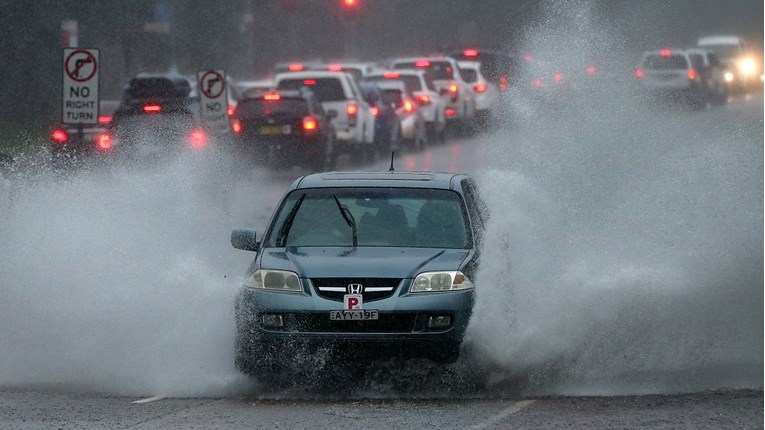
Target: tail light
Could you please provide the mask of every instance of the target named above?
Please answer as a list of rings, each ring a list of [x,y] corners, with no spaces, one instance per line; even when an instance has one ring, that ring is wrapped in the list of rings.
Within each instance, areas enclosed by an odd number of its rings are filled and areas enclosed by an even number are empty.
[[[590,75],[595,75],[597,72],[597,67],[594,65],[589,65],[588,67],[587,65],[586,72]]]
[[[457,111],[456,110],[451,108],[447,108],[444,112],[446,117],[453,117],[457,115]]]
[[[382,76],[386,79],[397,79],[400,77],[400,73],[396,72],[385,72]]]
[[[554,81],[559,84],[563,81],[563,74],[560,72],[558,72],[553,75],[553,77]]]
[[[482,93],[486,91],[488,87],[487,84],[482,82],[483,83],[476,84],[474,87],[475,92],[480,93]]]
[[[690,69],[688,72],[688,76],[689,80],[695,80],[697,76],[697,72],[696,69]]]
[[[112,122],[112,116],[108,115],[103,115],[98,117],[98,123],[101,124],[108,124]]]
[[[426,94],[420,94],[415,97],[416,101],[420,104],[423,105],[427,105],[431,103],[431,101],[430,97]]]
[[[208,139],[207,135],[203,130],[199,129],[194,129],[190,134],[190,143],[193,148],[199,149],[204,147],[208,144]]]
[[[458,97],[459,87],[456,83],[452,83],[448,86],[448,90],[451,97],[452,101],[456,101]]]
[[[663,57],[669,57],[672,55],[672,51],[669,49],[663,49],[660,51],[660,55]]]
[[[644,71],[641,69],[637,69],[635,72],[635,77],[639,79],[644,77]]]
[[[236,109],[234,105],[228,105],[227,110],[227,115],[230,117],[234,115],[236,111]]]
[[[370,110],[371,114],[376,117],[379,115],[379,108],[375,106],[374,106],[370,108]]]
[[[161,105],[157,104],[147,104],[143,106],[143,112],[148,113],[157,113],[161,112]]]
[[[241,123],[238,119],[234,119],[231,123],[232,131],[237,134],[239,134],[241,133],[243,128]]]
[[[302,71],[304,70],[304,66],[302,64],[298,63],[288,64],[288,70],[293,72]]]
[[[474,49],[466,49],[465,51],[464,49],[463,55],[464,57],[473,58],[478,56],[478,50]]]
[[[358,112],[358,106],[354,103],[350,103],[346,105],[346,111],[348,119],[348,122],[349,126],[355,126],[356,124]]]
[[[328,65],[328,71],[338,72],[343,70],[342,65],[338,64],[332,64]]]
[[[51,137],[54,142],[59,143],[66,143],[68,140],[68,135],[65,130],[59,129],[55,129],[52,133]]]
[[[418,68],[427,68],[431,66],[430,61],[426,60],[419,60],[415,62],[415,66]]]
[[[277,101],[281,99],[281,95],[279,94],[267,94],[263,96],[263,97],[265,101]]]
[[[96,144],[98,149],[102,151],[109,151],[112,147],[112,136],[108,133],[105,132],[98,135],[96,139]]]
[[[508,86],[508,80],[506,76],[501,76],[500,78],[500,82],[499,86],[501,91],[507,90]]]
[[[303,81],[304,86],[305,85],[316,85],[316,80],[312,79],[307,79]]]
[[[302,125],[303,131],[307,134],[311,133],[315,133],[318,129],[318,124],[317,120],[313,117],[309,115],[310,116],[305,116],[302,121]]]
[[[533,60],[533,56],[529,53],[525,53],[523,56],[523,60],[526,62],[531,62]]]
[[[414,104],[409,100],[405,100],[403,104],[403,108],[405,112],[410,113],[414,111]]]
[[[542,83],[541,79],[537,78],[532,81],[532,85],[536,88],[540,88],[542,87]]]

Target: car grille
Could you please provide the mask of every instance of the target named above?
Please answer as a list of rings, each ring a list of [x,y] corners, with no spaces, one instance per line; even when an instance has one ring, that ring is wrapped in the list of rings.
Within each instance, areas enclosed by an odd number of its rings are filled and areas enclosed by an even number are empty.
[[[321,297],[331,300],[342,302],[344,295],[348,293],[347,288],[350,284],[360,284],[364,287],[363,298],[364,302],[369,302],[384,299],[393,295],[401,282],[402,279],[392,278],[312,278],[311,280],[314,286],[316,293]]]
[[[379,320],[355,321],[334,321],[330,320],[329,313],[315,313],[295,314],[295,328],[300,332],[345,333],[409,333],[414,331],[416,318],[416,313],[379,313]]]

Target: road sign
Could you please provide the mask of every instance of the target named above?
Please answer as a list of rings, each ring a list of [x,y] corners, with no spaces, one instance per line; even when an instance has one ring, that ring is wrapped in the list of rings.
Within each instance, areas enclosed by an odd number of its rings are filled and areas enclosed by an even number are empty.
[[[62,123],[67,124],[97,124],[99,108],[99,49],[64,48],[63,53],[63,86],[62,109]]]
[[[227,112],[228,106],[227,84],[224,70],[216,69],[218,70],[203,70],[198,72],[197,77],[197,82],[200,101],[201,116],[204,123],[210,130],[218,132],[225,132],[229,131],[230,124]]]

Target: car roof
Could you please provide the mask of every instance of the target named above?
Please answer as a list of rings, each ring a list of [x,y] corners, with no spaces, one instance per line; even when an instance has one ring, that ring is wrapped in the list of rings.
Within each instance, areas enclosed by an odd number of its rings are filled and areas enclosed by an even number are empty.
[[[368,187],[403,188],[420,188],[454,190],[454,183],[469,176],[462,174],[439,172],[422,172],[403,171],[399,172],[334,172],[318,173],[304,176],[295,181],[290,189],[329,188]]]
[[[698,39],[697,44],[701,46],[704,45],[737,45],[741,43],[741,38],[734,36],[720,35],[722,36],[710,36],[702,37]]]
[[[329,71],[315,70],[305,70],[307,71],[281,73],[277,74],[274,78],[274,82],[285,79],[327,78],[332,78],[347,79],[350,75],[345,72],[340,71],[336,72]]]

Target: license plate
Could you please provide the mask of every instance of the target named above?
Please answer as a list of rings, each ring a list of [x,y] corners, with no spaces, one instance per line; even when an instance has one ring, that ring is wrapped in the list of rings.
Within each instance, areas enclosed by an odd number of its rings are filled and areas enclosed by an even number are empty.
[[[374,309],[363,309],[359,310],[336,310],[330,311],[330,320],[348,321],[355,320],[378,320],[379,316],[378,310]]]
[[[262,126],[260,129],[260,135],[274,135],[291,134],[291,125],[270,125],[268,126]]]

